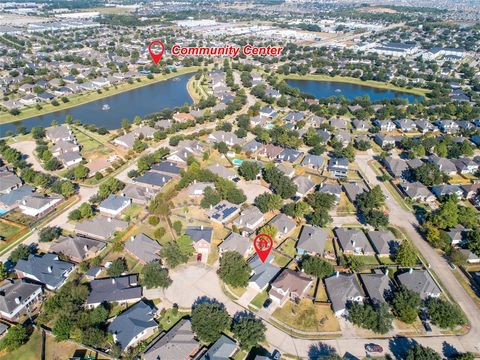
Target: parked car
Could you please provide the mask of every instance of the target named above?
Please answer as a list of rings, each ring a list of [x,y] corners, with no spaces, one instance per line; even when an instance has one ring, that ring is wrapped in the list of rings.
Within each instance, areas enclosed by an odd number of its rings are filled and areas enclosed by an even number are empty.
[[[273,301],[269,298],[267,298],[263,304],[263,308],[267,309],[271,304],[272,302]]]
[[[383,348],[380,345],[372,343],[368,343],[370,344],[366,344],[365,347],[366,351],[376,353],[381,353],[383,352]]]
[[[281,354],[279,350],[275,349],[272,353],[272,359],[275,360],[279,360],[281,358]]]
[[[449,265],[452,270],[456,270],[456,265],[450,262],[449,261]]]
[[[425,329],[426,332],[431,332],[432,330],[431,326],[430,325],[427,321],[422,321],[422,324]]]

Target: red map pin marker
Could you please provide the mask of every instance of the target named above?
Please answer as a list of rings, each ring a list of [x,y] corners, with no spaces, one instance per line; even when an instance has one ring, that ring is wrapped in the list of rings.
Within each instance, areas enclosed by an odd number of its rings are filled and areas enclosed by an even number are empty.
[[[266,234],[259,234],[255,237],[254,242],[254,247],[258,255],[258,256],[262,262],[265,262],[269,254],[273,247],[273,241],[270,235]]]
[[[162,41],[158,40],[153,40],[148,46],[148,50],[150,55],[152,59],[155,64],[158,64],[162,57],[164,53],[165,47]],[[160,47],[160,49],[156,48]]]

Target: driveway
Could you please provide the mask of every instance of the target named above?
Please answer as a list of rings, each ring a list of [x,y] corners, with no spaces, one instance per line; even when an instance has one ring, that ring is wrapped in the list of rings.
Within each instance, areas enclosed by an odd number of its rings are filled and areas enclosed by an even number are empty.
[[[271,193],[270,189],[262,185],[255,182],[247,182],[243,180],[240,180],[237,184],[237,185],[245,194],[247,198],[247,202],[252,203],[254,203],[255,198],[260,195],[266,192]]]
[[[41,165],[39,161],[34,155],[34,151],[36,147],[36,145],[35,141],[21,141],[12,144],[11,147],[14,148],[22,153],[26,156],[26,159],[25,159],[27,163],[31,164],[34,170],[42,172],[46,172]]]

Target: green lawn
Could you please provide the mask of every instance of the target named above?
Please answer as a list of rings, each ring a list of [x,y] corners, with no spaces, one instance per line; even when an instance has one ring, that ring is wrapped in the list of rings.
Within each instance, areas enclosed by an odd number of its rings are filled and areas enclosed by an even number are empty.
[[[264,291],[255,296],[255,297],[251,302],[250,304],[260,309],[268,297],[268,293],[265,291]]]
[[[39,359],[39,355],[41,352],[41,335],[39,331],[35,331],[30,338],[28,342],[15,351],[8,353],[3,353],[0,355],[0,359],[9,360],[35,360]]]
[[[296,254],[296,242],[292,239],[289,238],[282,243],[279,249],[289,256],[293,258]]]
[[[21,228],[19,227],[3,221],[0,221],[0,237],[7,239],[9,238],[21,230]]]
[[[274,263],[280,267],[284,267],[290,262],[291,258],[289,258],[283,255],[279,254],[275,254],[274,259]]]
[[[159,322],[164,331],[168,331],[171,328],[183,317],[189,314],[190,313],[186,312],[178,311],[176,315],[173,314],[173,309],[168,309],[165,314],[160,320]]]

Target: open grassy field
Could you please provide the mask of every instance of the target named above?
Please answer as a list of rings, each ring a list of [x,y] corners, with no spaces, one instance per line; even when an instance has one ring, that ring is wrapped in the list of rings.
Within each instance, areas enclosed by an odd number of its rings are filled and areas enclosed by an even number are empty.
[[[41,354],[41,335],[39,331],[34,331],[30,338],[28,342],[15,351],[8,353],[4,352],[0,353],[0,360],[35,360],[39,359],[39,355]]]
[[[351,77],[333,76],[314,74],[304,75],[306,76],[294,74],[280,76],[284,79],[303,80],[330,81],[348,83],[353,84],[373,87],[381,89],[403,92],[421,96],[424,96],[431,91],[420,88],[404,88],[400,87],[387,83],[380,82],[371,80],[363,81],[359,79]]]
[[[97,91],[78,94],[69,97],[69,102],[65,103],[61,103],[57,106],[47,103],[43,104],[41,110],[38,110],[34,107],[29,107],[22,109],[19,115],[14,116],[7,112],[0,113],[0,123],[8,123],[26,119],[32,117],[73,107],[124,92],[147,85],[166,80],[180,75],[197,71],[200,68],[195,66],[179,69],[178,71],[163,75],[155,75],[153,79],[142,78],[140,82],[135,82],[131,84],[125,83],[107,88],[102,89],[101,95]]]
[[[340,331],[340,326],[330,307],[331,306],[316,305],[315,306],[311,300],[303,299],[298,305],[288,300],[283,307],[276,309],[273,315],[274,318],[294,328],[302,331],[319,332],[329,332]]]

